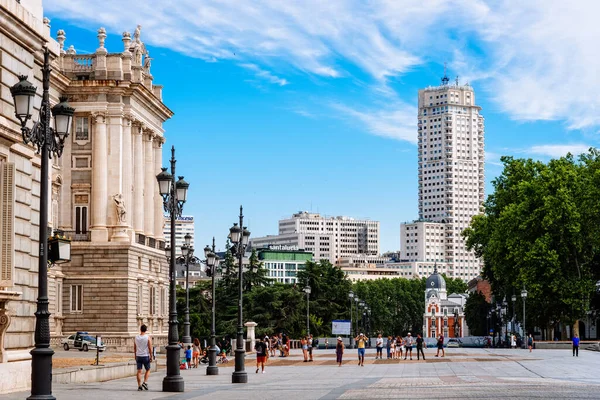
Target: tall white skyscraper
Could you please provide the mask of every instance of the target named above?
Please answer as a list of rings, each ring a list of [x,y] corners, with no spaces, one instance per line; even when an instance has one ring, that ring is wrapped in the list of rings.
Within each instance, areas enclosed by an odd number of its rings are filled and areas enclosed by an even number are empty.
[[[478,275],[482,262],[466,249],[461,233],[470,223],[472,217],[480,212],[484,197],[484,117],[480,114],[481,108],[476,105],[474,89],[469,85],[451,84],[445,75],[440,86],[418,90],[418,145],[419,219],[411,223],[401,224],[401,260],[411,262],[414,275],[425,276],[433,272],[433,267],[437,262],[438,270],[450,276],[468,281]]]

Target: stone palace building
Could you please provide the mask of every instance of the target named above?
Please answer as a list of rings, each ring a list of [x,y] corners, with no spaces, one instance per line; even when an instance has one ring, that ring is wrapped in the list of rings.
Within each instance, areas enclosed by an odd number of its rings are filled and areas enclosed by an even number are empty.
[[[49,213],[48,228],[63,230],[72,240],[72,262],[49,266],[49,289],[52,342],[57,345],[62,337],[81,330],[100,335],[110,348],[131,349],[132,338],[141,323],[148,325],[157,345],[166,344],[168,325],[168,268],[164,254],[163,211],[156,176],[160,171],[164,138],[163,123],[174,114],[162,103],[162,86],[154,85],[150,69],[151,59],[141,37],[141,27],[122,35],[123,48],[110,51],[104,47],[106,32],[102,27],[97,34],[98,49],[92,54],[76,54],[73,44],[67,47],[65,31],[58,30],[52,39],[50,23],[43,15],[41,0],[0,0],[0,190],[0,393],[27,389],[29,385],[37,293],[37,271],[40,192],[40,158],[33,147],[23,144],[18,121],[15,117],[10,87],[18,81],[18,75],[26,75],[38,88],[37,108],[41,102],[42,83],[43,45],[47,44],[51,52],[52,70],[50,100],[53,106],[63,94],[75,109],[72,129],[61,158],[51,158]]]

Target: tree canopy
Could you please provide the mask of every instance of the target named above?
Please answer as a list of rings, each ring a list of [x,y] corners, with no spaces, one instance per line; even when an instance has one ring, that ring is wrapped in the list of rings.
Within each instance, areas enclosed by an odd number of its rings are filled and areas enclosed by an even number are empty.
[[[572,323],[584,316],[594,293],[595,283],[598,278],[600,212],[598,200],[600,193],[600,154],[594,148],[576,160],[570,155],[545,163],[528,159],[501,158],[504,168],[502,174],[493,181],[494,191],[485,202],[485,214],[474,217],[470,227],[463,232],[468,247],[484,260],[483,276],[489,280],[495,294],[509,297],[514,293],[518,294],[524,286],[528,291],[527,308],[536,310],[527,315],[527,326],[550,326],[559,322]]]

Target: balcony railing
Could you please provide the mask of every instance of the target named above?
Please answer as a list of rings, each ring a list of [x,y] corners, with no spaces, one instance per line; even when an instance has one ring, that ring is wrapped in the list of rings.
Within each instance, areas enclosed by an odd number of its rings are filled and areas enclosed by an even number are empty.
[[[91,232],[89,231],[83,233],[81,232],[77,233],[76,231],[64,231],[65,236],[69,237],[72,241],[79,242],[87,242],[91,241]]]

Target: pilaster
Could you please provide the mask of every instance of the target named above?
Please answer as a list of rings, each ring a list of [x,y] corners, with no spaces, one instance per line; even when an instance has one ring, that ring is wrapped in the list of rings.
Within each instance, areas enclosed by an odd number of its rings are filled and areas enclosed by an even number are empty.
[[[134,171],[133,198],[133,226],[136,233],[143,234],[144,230],[144,196],[144,163],[143,126],[137,121],[133,121],[133,135],[134,141],[133,145],[134,159],[133,165]]]
[[[154,207],[153,211],[154,221],[154,235],[157,240],[164,240],[164,232],[163,203],[162,198],[159,192],[158,184],[155,184],[153,192],[154,198]],[[156,136],[154,140],[154,175],[160,174],[162,163],[162,145],[164,142],[164,138]]]
[[[145,161],[144,208],[144,234],[149,237],[154,237],[154,195],[155,187],[158,185],[156,179],[154,171],[154,160],[153,139],[154,135],[151,130],[148,129],[144,131],[144,153]]]

